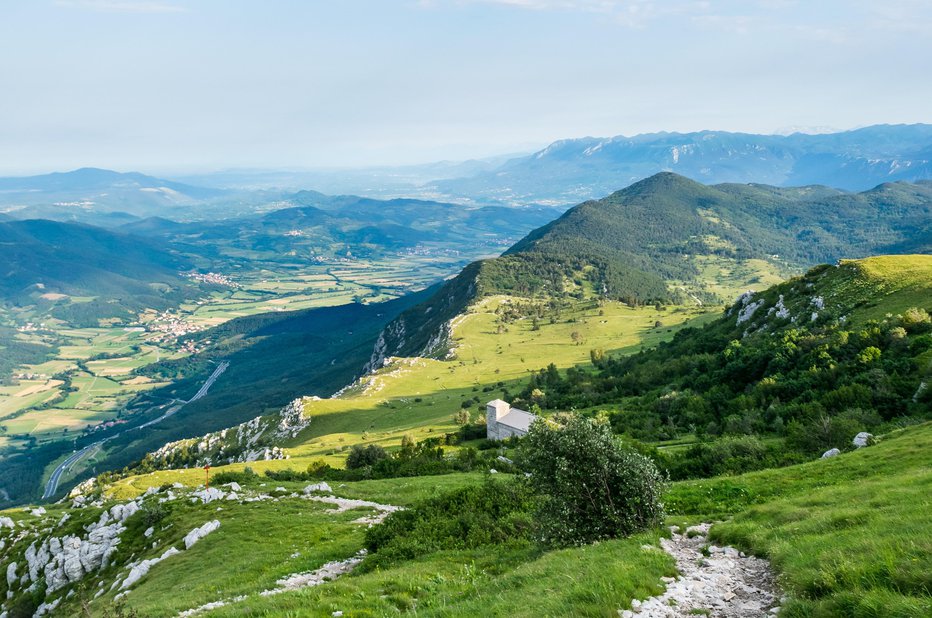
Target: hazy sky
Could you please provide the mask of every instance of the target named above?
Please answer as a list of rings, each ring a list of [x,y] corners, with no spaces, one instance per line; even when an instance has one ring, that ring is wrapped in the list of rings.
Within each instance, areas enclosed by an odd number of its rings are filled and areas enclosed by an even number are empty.
[[[399,164],[490,155],[532,149],[559,138],[707,128],[770,133],[785,127],[849,128],[873,123],[932,122],[932,3],[927,0],[731,0],[318,0],[3,0],[0,4],[0,174],[52,171],[92,165],[124,170],[173,171],[239,167],[294,167]]]

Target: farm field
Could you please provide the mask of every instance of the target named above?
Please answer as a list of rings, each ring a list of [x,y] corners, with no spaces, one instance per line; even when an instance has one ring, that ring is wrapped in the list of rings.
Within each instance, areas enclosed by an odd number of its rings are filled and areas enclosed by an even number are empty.
[[[159,361],[183,357],[191,352],[178,344],[184,334],[215,326],[237,317],[277,311],[291,311],[360,302],[370,303],[388,300],[422,288],[457,271],[467,259],[454,252],[450,255],[405,254],[382,259],[337,260],[330,262],[265,263],[265,267],[231,275],[237,286],[215,291],[199,301],[181,305],[173,311],[140,313],[138,322],[128,325],[103,322],[97,327],[74,328],[54,318],[43,321],[44,327],[54,333],[58,351],[52,359],[17,369],[37,379],[19,380],[0,389],[0,454],[13,452],[33,438],[40,443],[72,437],[93,426],[120,418],[137,394],[166,384],[133,374],[137,368]],[[14,324],[38,320],[32,313],[11,310],[5,313],[4,319]],[[93,298],[75,299],[88,302]],[[36,335],[23,335],[38,340]]]

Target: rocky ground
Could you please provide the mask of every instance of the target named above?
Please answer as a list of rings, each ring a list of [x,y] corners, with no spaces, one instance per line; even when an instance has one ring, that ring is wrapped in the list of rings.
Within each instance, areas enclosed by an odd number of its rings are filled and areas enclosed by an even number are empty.
[[[707,535],[711,524],[703,524],[688,528],[683,535],[676,526],[672,530],[672,539],[661,539],[662,548],[675,558],[680,575],[676,578],[665,578],[667,588],[664,594],[641,601],[633,600],[631,609],[619,610],[620,618],[684,618],[702,615],[725,618],[744,618],[773,616],[779,612],[779,599],[774,576],[768,561],[744,554],[733,548],[709,545]]]

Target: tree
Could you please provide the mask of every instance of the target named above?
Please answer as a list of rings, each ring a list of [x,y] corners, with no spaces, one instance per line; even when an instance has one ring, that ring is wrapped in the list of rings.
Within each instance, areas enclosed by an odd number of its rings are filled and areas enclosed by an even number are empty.
[[[371,444],[367,446],[357,444],[352,446],[346,461],[346,469],[355,469],[370,466],[387,457],[387,454],[381,446],[375,444]]]
[[[470,412],[466,409],[462,409],[456,413],[454,419],[456,424],[462,426],[469,424],[470,420]]]
[[[540,420],[534,423],[522,445],[522,462],[530,473],[529,482],[540,496],[538,517],[544,542],[559,546],[586,544],[599,540],[626,536],[660,524],[665,514],[660,499],[663,486],[661,474],[649,459],[623,446],[612,433],[609,426],[580,416],[572,416],[563,428]]]

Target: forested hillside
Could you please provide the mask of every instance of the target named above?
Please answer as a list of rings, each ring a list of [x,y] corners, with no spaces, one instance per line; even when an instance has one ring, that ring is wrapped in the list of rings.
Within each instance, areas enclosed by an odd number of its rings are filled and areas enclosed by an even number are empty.
[[[601,349],[591,353],[597,371],[573,368],[562,372],[552,365],[535,375],[522,393],[520,404],[556,410],[576,409],[602,413],[610,419],[617,432],[645,441],[676,440],[688,434],[710,441],[719,436],[756,436],[785,438],[786,448],[774,451],[755,439],[696,448],[677,460],[668,462],[675,476],[705,476],[776,464],[788,456],[814,457],[832,448],[846,448],[854,435],[862,431],[875,432],[932,418],[932,318],[932,255],[907,255],[870,258],[814,268],[805,275],[760,293],[743,295],[720,319],[700,329],[685,329],[654,349],[631,356],[615,356]],[[716,462],[725,468],[702,469],[715,458],[716,447],[719,455],[731,451],[732,463]]]
[[[36,304],[50,307],[61,301],[66,301],[55,312],[62,314],[81,313],[93,314],[94,325],[97,319],[124,316],[144,308],[162,308],[176,304],[199,293],[198,288],[180,276],[179,271],[192,268],[191,260],[159,242],[90,226],[41,220],[0,222],[0,260],[4,275],[0,281],[0,298],[2,302],[20,305]],[[77,303],[66,302],[72,296],[81,297]]]
[[[426,348],[432,353],[436,351],[429,343],[443,337],[438,327],[461,312],[473,297],[496,293],[553,298],[592,296],[635,304],[671,303],[718,303],[732,300],[716,292],[713,280],[704,271],[711,265],[734,271],[752,262],[765,269],[799,272],[814,264],[884,253],[932,251],[932,183],[892,183],[856,195],[823,187],[781,188],[758,185],[729,185],[706,186],[672,173],[660,173],[604,198],[578,205],[554,221],[530,233],[499,258],[474,264],[440,290],[423,308],[414,308],[387,329],[375,356],[415,354]],[[743,284],[753,283],[753,272]]]

